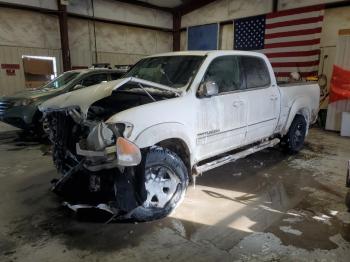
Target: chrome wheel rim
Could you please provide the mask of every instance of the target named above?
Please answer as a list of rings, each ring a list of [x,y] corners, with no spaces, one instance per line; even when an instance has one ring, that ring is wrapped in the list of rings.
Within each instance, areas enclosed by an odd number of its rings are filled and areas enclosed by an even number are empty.
[[[303,128],[301,124],[300,124],[296,126],[298,127],[297,128],[295,132],[294,139],[296,144],[300,144],[302,142],[303,134]]]
[[[180,183],[180,179],[176,176],[174,172],[165,166],[161,166],[157,165],[159,166],[154,166],[147,169],[146,172],[145,186],[147,194],[147,198],[142,206],[147,207],[162,208],[166,206],[166,205],[173,197],[177,191],[178,186]]]

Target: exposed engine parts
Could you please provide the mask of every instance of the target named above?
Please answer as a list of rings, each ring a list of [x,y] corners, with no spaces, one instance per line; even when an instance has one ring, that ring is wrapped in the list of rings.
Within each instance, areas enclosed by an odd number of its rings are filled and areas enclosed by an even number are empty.
[[[119,214],[126,214],[139,205],[147,198],[140,193],[144,194],[144,183],[138,179],[143,179],[143,175],[136,176],[136,171],[139,168],[128,168],[128,166],[135,166],[140,164],[141,160],[141,152],[139,148],[131,142],[121,136],[125,128],[119,125],[120,131],[116,125],[110,126],[103,122],[82,119],[77,108],[57,111],[46,113],[46,120],[51,131],[50,138],[53,144],[53,157],[55,165],[63,177],[53,184],[52,190],[63,197],[68,207],[77,208],[76,204],[87,203],[92,206],[104,203],[109,203],[110,209]]]

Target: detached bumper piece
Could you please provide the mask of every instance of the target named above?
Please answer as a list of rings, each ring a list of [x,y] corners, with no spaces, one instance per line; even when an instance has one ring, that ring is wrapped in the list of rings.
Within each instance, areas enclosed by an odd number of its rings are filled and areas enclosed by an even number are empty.
[[[117,219],[130,219],[133,210],[140,206],[146,199],[147,195],[144,185],[144,177],[137,168],[125,168],[123,173],[116,169],[112,169],[101,172],[90,172],[85,170],[81,170],[64,176],[53,185],[52,191],[61,197],[65,206],[76,212],[88,209],[98,209],[110,213],[111,217]]]

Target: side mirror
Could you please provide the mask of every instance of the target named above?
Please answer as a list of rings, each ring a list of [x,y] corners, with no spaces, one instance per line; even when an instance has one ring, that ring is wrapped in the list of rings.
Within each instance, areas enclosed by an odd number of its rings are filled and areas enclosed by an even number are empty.
[[[74,86],[72,90],[76,90],[86,87],[82,85],[80,85],[82,84],[78,84]]]
[[[219,89],[217,83],[213,81],[207,81],[203,83],[202,83],[199,88],[198,91],[198,96],[201,97],[210,97],[218,94],[219,93]]]

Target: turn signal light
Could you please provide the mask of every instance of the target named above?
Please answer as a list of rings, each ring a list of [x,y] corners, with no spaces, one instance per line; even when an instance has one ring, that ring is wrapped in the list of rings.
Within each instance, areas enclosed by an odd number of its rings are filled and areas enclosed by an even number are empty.
[[[140,150],[135,144],[128,140],[122,137],[118,137],[117,139],[116,146],[116,151],[118,160],[118,164],[122,166],[135,166],[141,163],[141,152]]]

